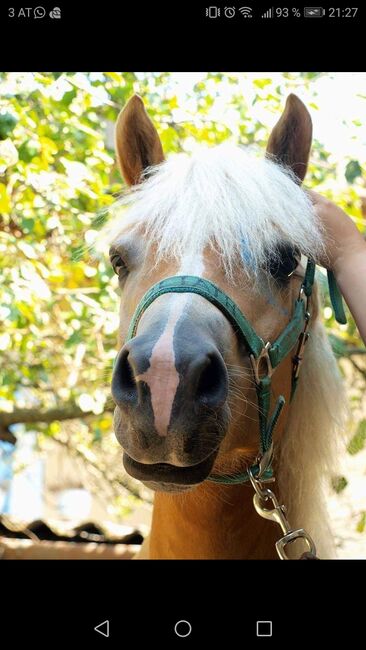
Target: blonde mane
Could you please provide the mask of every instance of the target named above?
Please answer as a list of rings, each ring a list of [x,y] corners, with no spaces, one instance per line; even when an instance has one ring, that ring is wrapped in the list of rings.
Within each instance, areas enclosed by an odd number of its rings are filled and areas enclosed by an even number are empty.
[[[305,528],[316,542],[319,557],[328,558],[335,556],[335,550],[332,533],[329,528],[326,502],[332,476],[337,472],[337,462],[347,415],[347,405],[343,383],[323,325],[317,320],[312,326],[309,340],[306,347],[297,390],[290,408],[288,421],[277,450],[278,462],[277,478],[282,501],[286,505],[291,526]]]

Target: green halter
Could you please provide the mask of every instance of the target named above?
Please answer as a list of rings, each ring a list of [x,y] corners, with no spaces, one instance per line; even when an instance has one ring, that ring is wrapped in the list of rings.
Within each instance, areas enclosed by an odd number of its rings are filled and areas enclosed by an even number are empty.
[[[270,417],[271,378],[273,371],[299,342],[293,359],[292,386],[291,399],[295,391],[304,347],[309,335],[308,330],[310,315],[308,308],[314,281],[315,263],[308,259],[304,280],[294,307],[292,319],[273,344],[262,339],[256,332],[234,301],[209,280],[194,276],[185,275],[169,277],[153,285],[144,295],[136,309],[131,321],[126,340],[127,341],[135,336],[140,319],[145,310],[161,295],[169,293],[194,293],[200,295],[217,307],[224,314],[248,349],[255,379],[258,404],[260,450],[258,463],[251,467],[251,471],[254,476],[260,475],[262,479],[271,478],[272,444],[273,432],[285,402],[284,396],[280,395]],[[345,322],[342,300],[333,275],[328,273],[331,300],[338,322]],[[249,473],[245,472],[234,476],[209,475],[209,481],[227,484],[239,484],[249,480]]]

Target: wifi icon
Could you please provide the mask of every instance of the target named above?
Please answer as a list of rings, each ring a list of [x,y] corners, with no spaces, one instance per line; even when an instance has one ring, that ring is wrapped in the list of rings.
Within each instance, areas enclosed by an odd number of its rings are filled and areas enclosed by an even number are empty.
[[[251,18],[252,16],[252,8],[246,7],[241,7],[240,6],[239,11],[243,16],[245,18]]]

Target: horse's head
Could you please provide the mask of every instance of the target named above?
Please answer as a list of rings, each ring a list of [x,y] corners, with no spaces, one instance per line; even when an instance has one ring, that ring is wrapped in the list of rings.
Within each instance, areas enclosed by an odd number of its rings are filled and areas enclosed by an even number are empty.
[[[285,111],[269,138],[266,158],[261,159],[241,148],[221,146],[197,152],[191,156],[180,154],[165,161],[159,137],[139,97],[133,97],[119,116],[116,131],[116,143],[119,165],[126,181],[133,188],[121,202],[128,210],[117,218],[110,254],[112,264],[119,277],[122,294],[120,313],[120,349],[113,372],[112,392],[115,403],[115,433],[124,450],[124,464],[127,472],[157,490],[173,491],[187,489],[205,480],[212,470],[230,471],[238,463],[253,461],[258,449],[258,417],[255,388],[248,352],[222,311],[201,296],[190,293],[172,293],[161,295],[143,312],[134,337],[125,343],[131,318],[144,293],[157,282],[169,276],[190,274],[210,280],[234,300],[258,334],[266,341],[274,341],[291,319],[303,272],[299,259],[300,253],[313,254],[319,250],[321,235],[310,203],[300,186],[306,171],[311,143],[311,118],[297,96],[288,97]],[[275,371],[273,389],[288,398],[291,386],[291,353]]]

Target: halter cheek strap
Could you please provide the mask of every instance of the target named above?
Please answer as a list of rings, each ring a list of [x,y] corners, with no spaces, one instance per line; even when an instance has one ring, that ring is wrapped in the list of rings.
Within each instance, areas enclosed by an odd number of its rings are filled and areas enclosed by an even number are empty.
[[[271,467],[273,444],[272,445],[273,433],[286,399],[280,395],[270,416],[271,378],[274,370],[291,351],[298,341],[296,352],[293,358],[292,386],[291,399],[295,391],[304,347],[309,335],[307,331],[310,319],[308,308],[314,282],[315,264],[308,260],[303,283],[298,298],[295,302],[292,319],[273,344],[265,341],[257,334],[236,303],[225,293],[211,281],[195,276],[186,275],[169,277],[153,285],[142,298],[132,318],[126,340],[127,341],[135,336],[140,319],[147,308],[161,295],[169,293],[194,293],[200,295],[217,307],[228,319],[237,335],[244,343],[248,349],[255,380],[258,404],[259,430],[259,454],[257,463],[246,472],[232,476],[219,476],[214,474],[209,477],[210,481],[227,484],[238,484],[250,480],[249,471],[253,477],[260,476],[262,480],[270,479],[272,475]],[[330,292],[333,307],[336,303],[336,317],[345,317],[338,289],[333,277],[330,281]]]

